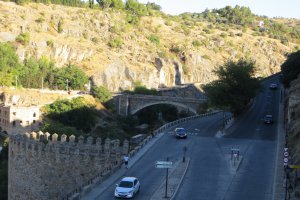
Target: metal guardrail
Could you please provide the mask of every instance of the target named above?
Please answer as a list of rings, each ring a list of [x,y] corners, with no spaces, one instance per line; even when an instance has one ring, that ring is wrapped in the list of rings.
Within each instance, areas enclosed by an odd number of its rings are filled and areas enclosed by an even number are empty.
[[[132,157],[138,152],[156,135],[164,131],[168,128],[180,123],[191,120],[204,117],[213,115],[222,112],[220,111],[214,111],[212,112],[206,113],[185,118],[180,119],[166,124],[154,131],[153,132],[153,136],[151,135],[148,136],[137,145],[134,149],[129,152],[129,157]],[[81,199],[80,195],[85,195],[93,186],[103,181],[110,175],[118,169],[121,167],[119,166],[118,166],[112,170],[108,175],[107,177],[104,177],[98,174],[93,178],[91,180],[87,181],[87,183],[82,185],[81,187],[70,193],[64,198],[62,199],[66,200],[70,200]]]

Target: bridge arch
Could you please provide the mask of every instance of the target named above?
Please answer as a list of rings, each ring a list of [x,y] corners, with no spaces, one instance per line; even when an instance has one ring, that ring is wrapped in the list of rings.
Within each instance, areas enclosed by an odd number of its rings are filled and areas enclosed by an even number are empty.
[[[193,112],[191,113],[197,114],[197,111],[195,109],[185,105],[185,104],[180,103],[176,102],[164,101],[158,101],[156,102],[152,102],[146,103],[131,110],[130,113],[132,115],[136,114],[139,111],[145,108],[153,105],[162,104],[168,104],[180,107],[187,109],[187,110]]]

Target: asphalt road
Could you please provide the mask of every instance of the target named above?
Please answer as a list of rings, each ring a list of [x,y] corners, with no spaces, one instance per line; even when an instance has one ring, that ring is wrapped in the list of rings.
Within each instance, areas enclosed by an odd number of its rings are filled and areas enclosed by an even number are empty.
[[[149,199],[161,184],[165,177],[165,169],[156,169],[154,165],[155,161],[166,160],[167,156],[170,161],[182,160],[185,145],[187,148],[187,154],[190,158],[190,165],[180,188],[179,189],[175,199],[182,200],[271,200],[275,169],[276,131],[276,121],[278,114],[279,90],[269,91],[268,84],[275,82],[274,80],[267,80],[265,83],[265,89],[258,95],[249,111],[238,119],[232,128],[228,129],[228,136],[221,138],[216,138],[215,135],[222,124],[223,120],[223,113],[187,122],[180,125],[188,130],[189,134],[187,139],[176,139],[170,132],[174,130],[174,127],[167,131],[164,136],[152,146],[140,160],[127,171],[126,176],[135,176],[139,178],[141,183],[141,190],[135,199],[140,200]],[[243,160],[237,173],[231,171],[229,159],[230,157],[230,149],[233,147],[239,147]],[[113,184],[103,193],[97,199],[105,200],[114,199],[113,195],[115,184]],[[273,114],[275,121],[274,125],[267,125],[263,123],[262,119],[265,114]]]

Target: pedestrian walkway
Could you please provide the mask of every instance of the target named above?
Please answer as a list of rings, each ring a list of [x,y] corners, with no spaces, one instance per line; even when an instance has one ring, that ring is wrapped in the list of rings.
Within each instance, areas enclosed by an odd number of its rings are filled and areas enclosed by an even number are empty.
[[[286,193],[284,186],[286,185],[284,184],[285,176],[283,162],[283,156],[285,144],[285,131],[283,121],[284,123],[284,110],[283,103],[280,103],[278,117],[277,122],[278,120],[277,140],[277,150],[276,155],[277,153],[275,165],[275,173],[273,189],[273,200],[284,200],[285,198],[285,191]]]
[[[122,176],[124,176],[127,170],[125,167],[122,167],[119,169],[109,177],[105,180],[99,184],[95,186],[86,194],[80,199],[87,200],[92,200],[97,199],[98,195],[99,196],[105,191],[112,185],[116,183]],[[128,164],[128,168],[131,168],[153,145],[158,140],[164,135],[164,133],[160,133],[155,136],[142,148],[132,157],[130,159]]]
[[[158,189],[153,195],[151,198],[151,200],[162,200],[167,199],[171,200],[175,198],[177,192],[184,177],[186,172],[189,165],[190,160],[189,158],[184,162],[180,160],[176,162],[170,170],[170,172],[168,177],[167,194],[166,191],[166,179],[164,179],[164,180]]]

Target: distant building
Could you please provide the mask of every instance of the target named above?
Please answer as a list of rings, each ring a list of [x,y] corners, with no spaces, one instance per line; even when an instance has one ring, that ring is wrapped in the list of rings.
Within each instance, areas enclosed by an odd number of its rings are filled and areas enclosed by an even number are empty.
[[[264,26],[264,21],[259,21],[258,27],[259,26],[261,28],[265,27]]]
[[[0,107],[0,123],[1,131],[6,131],[8,135],[13,134],[21,133],[34,131],[37,127],[38,127],[40,114],[39,107],[37,106],[21,106],[6,104],[1,104]]]

